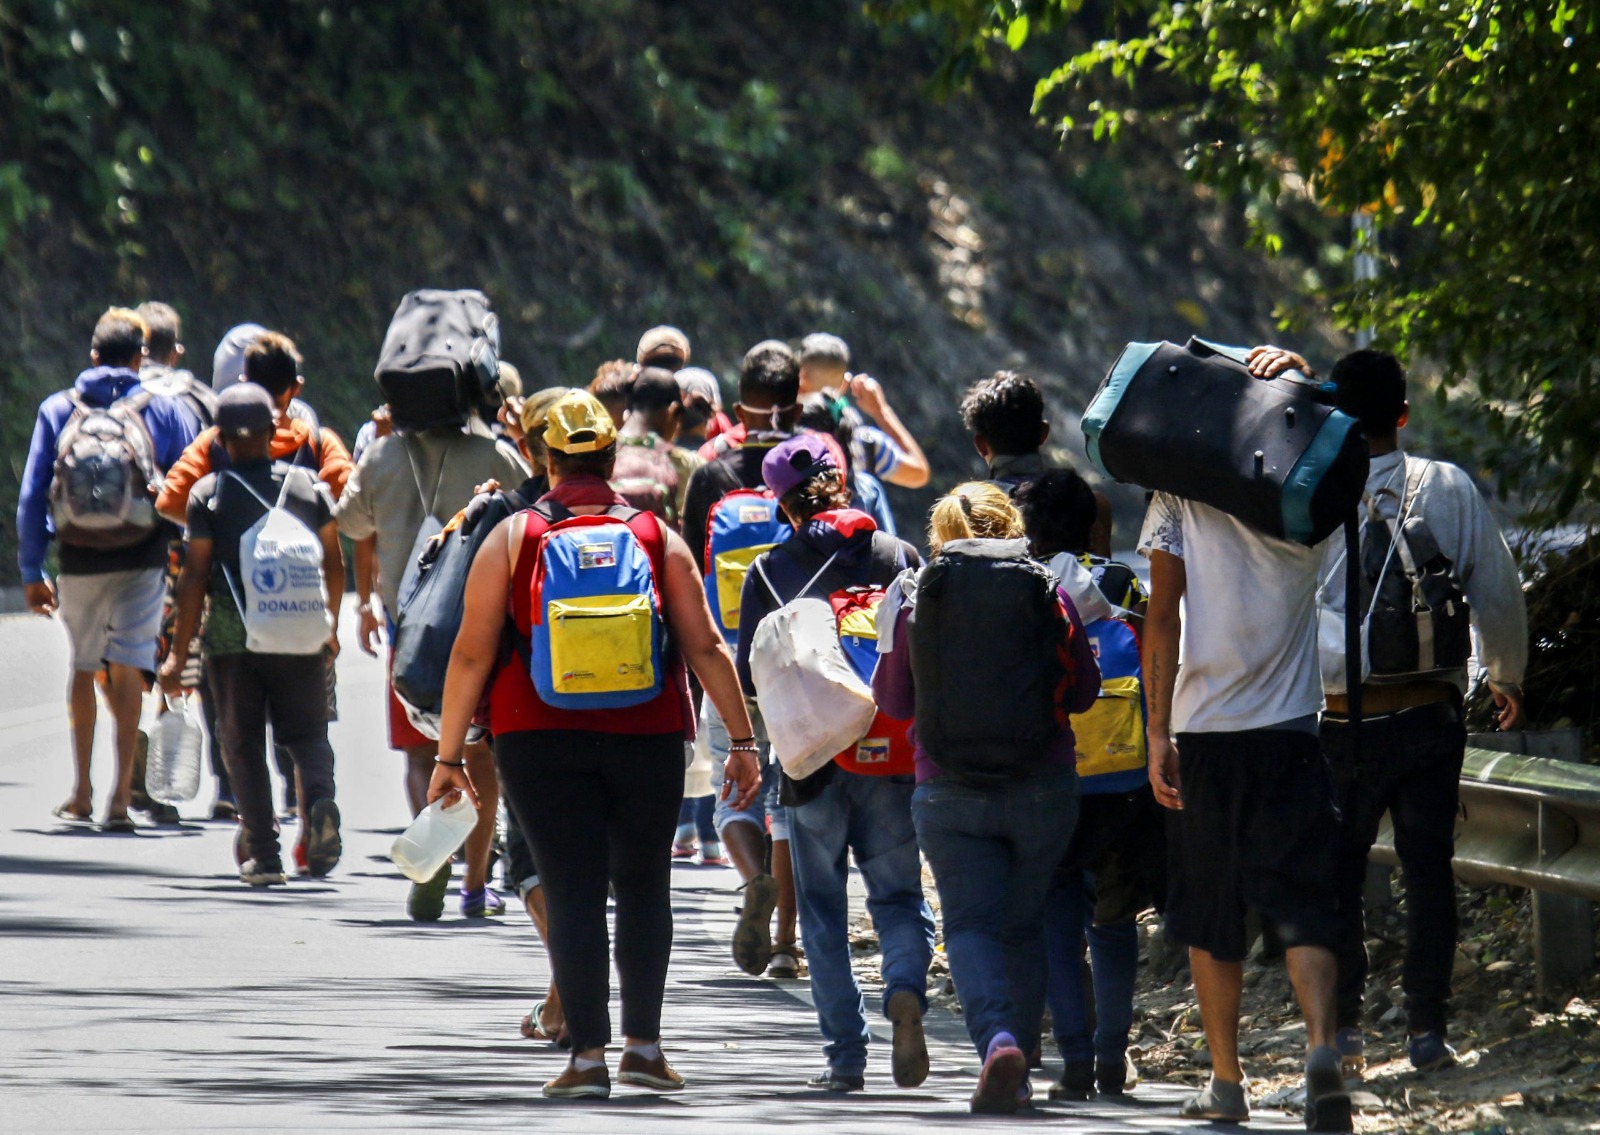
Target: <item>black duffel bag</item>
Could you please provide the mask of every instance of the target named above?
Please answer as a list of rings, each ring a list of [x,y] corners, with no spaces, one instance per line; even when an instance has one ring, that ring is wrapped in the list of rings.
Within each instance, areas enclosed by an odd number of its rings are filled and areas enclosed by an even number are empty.
[[[407,294],[401,301],[386,333],[375,373],[396,427],[408,431],[463,424],[475,410],[488,418],[502,401],[498,384],[499,324],[486,296],[478,290],[423,289]]]

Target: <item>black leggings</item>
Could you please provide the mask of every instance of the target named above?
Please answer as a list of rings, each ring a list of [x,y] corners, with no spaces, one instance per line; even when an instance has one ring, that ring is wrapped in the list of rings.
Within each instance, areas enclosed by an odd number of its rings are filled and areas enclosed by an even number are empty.
[[[604,1046],[610,1042],[607,904],[608,882],[615,891],[616,919],[615,961],[621,986],[623,1035],[646,1041],[657,1040],[673,933],[670,851],[685,779],[682,734],[640,736],[563,730],[515,732],[494,738],[502,794],[531,847],[548,905],[552,966],[575,1051]]]

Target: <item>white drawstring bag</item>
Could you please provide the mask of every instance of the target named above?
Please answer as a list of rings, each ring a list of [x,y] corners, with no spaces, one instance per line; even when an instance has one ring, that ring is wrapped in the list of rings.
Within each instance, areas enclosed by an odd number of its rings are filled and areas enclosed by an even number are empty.
[[[759,707],[772,748],[786,774],[798,781],[819,770],[844,750],[854,747],[870,728],[877,711],[872,692],[847,659],[839,642],[837,622],[829,602],[805,596],[832,564],[832,556],[797,596],[764,617],[756,628],[750,662]],[[780,598],[768,579],[762,561],[756,561],[756,570],[775,599]]]
[[[262,654],[314,655],[321,651],[333,633],[323,562],[324,551],[319,535],[283,507],[290,476],[307,475],[303,470],[288,469],[276,504],[269,502],[232,470],[225,472],[268,510],[240,539],[238,582],[224,564],[224,572],[246,629],[246,650]]]

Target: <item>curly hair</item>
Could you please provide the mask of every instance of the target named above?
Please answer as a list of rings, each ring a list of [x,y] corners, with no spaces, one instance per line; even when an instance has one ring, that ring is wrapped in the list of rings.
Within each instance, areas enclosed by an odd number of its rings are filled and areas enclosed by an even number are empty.
[[[1042,391],[1032,379],[1013,371],[1003,370],[973,385],[963,398],[960,408],[965,427],[976,436],[983,438],[994,453],[1006,455],[1030,454],[1038,450],[1045,421]]]
[[[839,470],[829,467],[817,471],[809,478],[786,493],[779,502],[785,512],[798,524],[803,524],[822,512],[850,507],[851,500],[850,493]]]

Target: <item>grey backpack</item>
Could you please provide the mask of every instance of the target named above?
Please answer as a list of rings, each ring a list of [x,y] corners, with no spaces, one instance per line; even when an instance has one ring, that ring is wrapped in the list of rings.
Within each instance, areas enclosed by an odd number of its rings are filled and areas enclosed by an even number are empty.
[[[107,407],[90,406],[74,391],[67,393],[75,409],[59,435],[49,502],[56,537],[64,544],[97,549],[129,548],[150,536],[159,522],[154,506],[159,481],[153,441],[141,413],[155,395],[147,391],[137,391]]]

